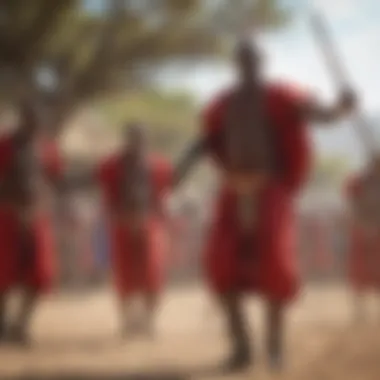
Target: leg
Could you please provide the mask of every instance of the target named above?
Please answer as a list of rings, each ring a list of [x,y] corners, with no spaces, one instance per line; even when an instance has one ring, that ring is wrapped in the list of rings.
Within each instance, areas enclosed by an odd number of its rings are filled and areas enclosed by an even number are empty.
[[[38,288],[30,283],[29,272],[33,273],[32,278],[35,274],[38,254],[37,251],[37,238],[32,225],[22,222],[19,227],[18,245],[18,268],[22,284],[19,309],[12,324],[11,328],[10,339],[15,343],[23,345],[27,345],[29,342],[28,330],[30,323],[38,298]]]
[[[208,302],[203,305],[202,310],[202,321],[204,321],[207,325],[205,326],[210,327],[213,322],[214,312],[213,308],[214,304],[213,301],[215,300],[208,300]]]
[[[232,347],[232,355],[227,363],[226,370],[230,371],[241,370],[247,367],[251,364],[251,349],[250,344],[247,324],[243,314],[241,302],[241,295],[237,293],[232,293],[220,296],[220,303],[227,320],[227,327]]]
[[[366,313],[365,300],[365,295],[363,290],[355,290],[353,296],[353,304],[354,322],[357,323],[361,323],[365,321],[367,317]]]
[[[281,369],[283,364],[283,354],[284,346],[283,348],[284,334],[284,324],[283,305],[279,302],[274,301],[270,301],[268,305],[266,322],[267,320],[267,337],[266,341],[267,351],[270,367],[275,370]]]
[[[134,312],[133,298],[129,295],[126,295],[119,298],[119,309],[120,325],[121,337],[124,339],[129,338],[136,334],[137,330],[137,323]]]
[[[155,336],[155,324],[157,311],[159,303],[159,298],[157,292],[146,292],[143,296],[143,312],[144,314],[142,320],[143,321],[142,326],[143,332],[152,338]]]
[[[21,302],[19,311],[15,319],[15,321],[11,329],[11,335],[10,337],[13,342],[18,344],[27,345],[29,340],[28,335],[28,330],[32,316],[36,306],[38,299],[38,292],[33,288],[25,288],[22,293],[21,298]]]
[[[6,328],[6,296],[5,292],[0,294],[0,341],[1,341],[5,338]]]

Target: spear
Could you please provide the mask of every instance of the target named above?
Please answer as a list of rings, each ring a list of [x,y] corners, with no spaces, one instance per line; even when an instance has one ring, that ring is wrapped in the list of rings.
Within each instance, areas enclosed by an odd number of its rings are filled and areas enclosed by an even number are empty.
[[[336,47],[327,28],[326,23],[321,13],[314,11],[311,15],[311,26],[315,36],[315,38],[321,50],[332,78],[338,88],[342,89],[351,88],[346,69],[343,65],[338,54]],[[354,121],[354,126],[365,148],[366,148],[372,153],[376,151],[375,144],[375,137],[370,126],[361,112],[357,112]]]

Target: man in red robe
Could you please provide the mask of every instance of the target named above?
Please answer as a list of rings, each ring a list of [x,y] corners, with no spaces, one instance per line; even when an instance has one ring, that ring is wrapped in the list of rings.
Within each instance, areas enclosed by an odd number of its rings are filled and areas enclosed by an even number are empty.
[[[222,181],[205,256],[205,271],[211,289],[219,299],[226,318],[232,345],[232,355],[227,363],[226,370],[239,370],[251,364],[251,347],[241,305],[244,293],[259,293],[267,302],[267,314],[268,330],[266,344],[270,366],[275,369],[281,368],[283,351],[282,347],[284,307],[297,293],[299,286],[295,241],[293,201],[308,174],[311,152],[306,126],[307,122],[332,122],[351,111],[355,102],[352,93],[344,90],[337,103],[330,107],[323,106],[307,95],[288,86],[264,81],[261,74],[261,58],[257,48],[244,40],[238,47],[236,57],[239,79],[236,85],[216,98],[206,109],[203,119],[202,137],[189,149],[176,171],[174,183],[180,181],[200,156],[207,154],[212,156],[217,167],[221,173]]]
[[[165,258],[168,247],[167,225],[163,205],[163,196],[172,183],[171,166],[162,158],[148,153],[145,132],[141,125],[132,124],[127,130],[127,141],[124,145],[123,149],[105,160],[100,166],[98,177],[102,190],[108,222],[111,251],[111,262],[115,284],[120,303],[123,337],[132,333],[146,333],[150,334],[154,332],[154,319],[164,278]],[[133,303],[136,298],[143,303],[143,313],[137,313]]]
[[[380,160],[377,158],[369,164],[366,170],[349,182],[348,191],[348,198],[350,205],[351,213],[349,223],[349,234],[350,238],[349,257],[349,278],[355,293],[355,316],[357,320],[362,320],[365,316],[365,308],[363,295],[370,290],[380,291],[380,204],[379,200],[380,182]]]
[[[52,188],[57,185],[60,172],[60,163],[55,145],[41,140],[38,128],[38,119],[31,105],[22,105],[20,124],[15,132],[2,138],[0,142],[0,238],[2,247],[0,251],[0,334],[3,339],[9,334],[9,338],[15,343],[25,344],[28,340],[28,333],[29,322],[40,294],[51,287],[55,272],[53,228],[51,222]],[[6,324],[6,304],[9,292],[16,287],[20,287],[22,291],[21,306],[8,331]]]

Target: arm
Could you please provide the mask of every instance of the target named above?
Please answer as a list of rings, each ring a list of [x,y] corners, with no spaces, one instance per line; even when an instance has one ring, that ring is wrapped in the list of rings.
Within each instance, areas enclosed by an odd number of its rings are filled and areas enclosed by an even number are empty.
[[[331,105],[326,106],[315,100],[306,100],[300,103],[299,108],[300,113],[302,118],[310,122],[315,123],[332,123],[337,121],[353,112],[356,107],[356,99],[354,94],[350,91],[346,90],[341,93],[338,100]]]
[[[81,173],[79,173],[70,177],[68,182],[68,186],[76,188],[86,187],[97,184],[97,174],[95,169],[84,171]]]
[[[192,143],[180,160],[176,167],[174,171],[173,186],[177,187],[184,178],[186,177],[189,172],[198,161],[205,152],[207,144],[206,145],[206,140],[201,138]]]
[[[220,128],[222,124],[222,119],[228,97],[228,94],[224,94],[216,98],[204,111],[202,117],[202,123],[203,125],[201,137],[194,141],[186,151],[179,163],[174,170],[174,174],[173,187],[178,186],[179,184],[185,177],[201,157],[213,146],[220,136]]]
[[[30,140],[30,139],[36,131],[38,127],[38,121],[37,112],[33,102],[25,100],[20,103],[19,108],[19,117],[20,121],[19,122],[18,127],[13,136],[13,140],[14,140],[16,144],[22,144]]]
[[[49,181],[49,185],[56,195],[62,195],[74,189],[78,189],[89,188],[89,187],[97,184],[96,178],[96,174],[94,170],[87,170],[80,173],[62,175],[48,176]]]

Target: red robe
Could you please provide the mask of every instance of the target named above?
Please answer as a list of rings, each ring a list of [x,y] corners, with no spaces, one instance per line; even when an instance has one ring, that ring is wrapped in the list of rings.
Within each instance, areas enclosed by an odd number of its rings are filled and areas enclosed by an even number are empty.
[[[380,230],[374,235],[369,235],[357,220],[352,220],[350,224],[349,239],[350,243],[349,248],[349,279],[354,288],[361,290],[361,289],[374,288],[380,289]],[[350,180],[347,188],[348,197],[351,202],[355,202],[363,188],[362,185],[362,178],[358,177]]]
[[[149,216],[145,227],[148,247],[143,261],[136,258],[132,245],[131,232],[129,226],[119,218],[114,216],[120,211],[119,194],[123,173],[123,166],[120,155],[115,155],[105,161],[100,167],[98,175],[104,198],[108,222],[110,240],[111,262],[116,288],[119,294],[123,296],[142,291],[157,292],[161,289],[164,280],[165,260],[169,244],[168,230],[163,215],[163,197],[170,186],[172,181],[172,169],[166,161],[158,157],[151,157],[149,162],[152,190],[155,206]]]
[[[35,241],[36,244],[35,255],[31,264],[26,266],[21,257],[18,243],[19,241],[20,226],[17,219],[15,211],[9,202],[4,198],[0,200],[0,238],[2,246],[0,253],[0,292],[4,292],[18,285],[25,285],[33,288],[38,291],[43,291],[48,290],[51,286],[55,277],[56,271],[56,263],[54,231],[51,221],[52,216],[49,209],[41,209],[34,221]],[[41,158],[43,162],[42,164],[47,176],[53,181],[57,180],[61,173],[61,164],[56,145],[49,143],[43,145]],[[0,177],[2,182],[5,178],[6,174],[14,158],[15,148],[10,137],[3,137],[0,141]]]
[[[282,165],[282,170],[266,187],[261,196],[256,233],[252,234],[252,254],[253,260],[249,263],[242,262],[237,255],[239,239],[239,232],[236,209],[236,195],[225,186],[221,186],[205,256],[206,275],[213,290],[220,293],[237,289],[250,292],[257,292],[273,300],[285,301],[295,296],[299,286],[299,275],[296,250],[296,241],[293,199],[304,182],[309,172],[311,152],[307,130],[297,111],[298,103],[305,101],[305,95],[282,85],[268,85],[265,92],[265,109],[273,130],[276,153]],[[227,155],[226,149],[215,136],[222,127],[229,99],[229,93],[217,99],[206,111],[204,118],[204,132],[210,143],[210,153],[219,168],[223,169],[226,165]]]

